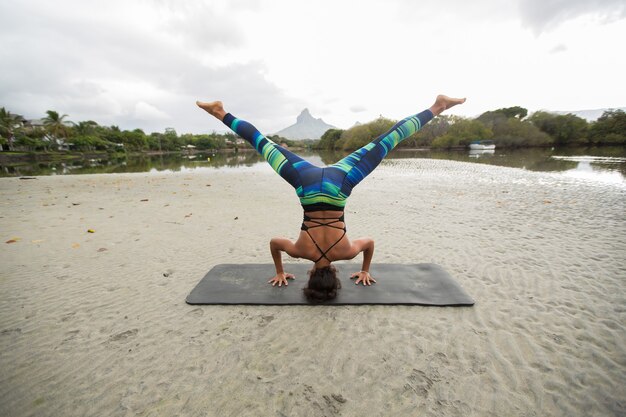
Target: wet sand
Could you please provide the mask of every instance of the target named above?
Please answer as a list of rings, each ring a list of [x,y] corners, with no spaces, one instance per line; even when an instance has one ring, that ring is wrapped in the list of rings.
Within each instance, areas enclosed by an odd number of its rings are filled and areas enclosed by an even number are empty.
[[[0,415],[7,416],[458,416],[619,416],[626,412],[626,187],[516,169],[448,161],[402,159],[385,162],[353,192],[346,211],[349,237],[371,236],[377,241],[374,262],[435,262],[449,271],[477,302],[473,308],[437,308],[394,306],[257,306],[188,306],[183,300],[205,273],[215,264],[271,262],[267,242],[274,235],[296,238],[302,215],[292,188],[264,165],[235,170],[200,170],[196,172],[42,177],[31,180],[0,178],[0,245]]]

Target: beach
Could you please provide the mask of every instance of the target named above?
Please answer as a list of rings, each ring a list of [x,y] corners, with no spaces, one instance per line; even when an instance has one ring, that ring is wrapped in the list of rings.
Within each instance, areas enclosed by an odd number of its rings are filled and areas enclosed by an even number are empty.
[[[349,238],[368,236],[377,241],[373,263],[439,263],[477,301],[473,307],[363,306],[189,306],[184,299],[209,269],[220,263],[271,263],[269,241],[274,235],[296,239],[303,214],[293,189],[265,164],[248,167],[130,174],[43,176],[34,179],[0,178],[0,245],[0,416],[611,416],[626,415],[626,187],[550,173],[433,159],[398,159],[385,162],[354,190],[345,211]],[[383,286],[385,277],[375,277]]]

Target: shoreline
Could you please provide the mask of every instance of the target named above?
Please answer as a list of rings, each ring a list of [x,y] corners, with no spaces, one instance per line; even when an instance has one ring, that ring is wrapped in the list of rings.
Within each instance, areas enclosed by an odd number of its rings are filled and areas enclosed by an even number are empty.
[[[476,301],[475,307],[459,309],[396,306],[294,307],[264,306],[188,306],[183,299],[211,267],[220,263],[272,263],[267,244],[272,236],[297,237],[302,213],[293,190],[266,165],[254,170],[48,176],[31,181],[0,177],[3,277],[0,281],[1,414],[15,416],[40,415],[341,415],[345,416],[432,415],[442,416],[619,415],[626,412],[622,398],[626,384],[626,268],[622,262],[626,253],[626,188],[589,182],[557,174],[435,159],[398,159],[380,166],[353,192],[345,212],[349,237],[372,236],[377,242],[373,263],[437,263],[450,273]]]
[[[24,152],[20,151],[12,152],[0,152],[0,164],[9,164],[23,162],[52,162],[66,160],[109,159],[111,156],[116,157],[128,156],[133,157],[171,155],[191,155],[203,153],[225,153],[248,152],[255,152],[255,149],[206,149],[208,150],[190,151],[152,151],[130,152],[115,152],[111,153],[104,151],[82,152],[57,151],[49,152]],[[302,148],[292,148],[296,150]]]
[[[119,156],[139,157],[143,156],[188,155],[224,153],[241,153],[256,152],[252,147],[246,146],[240,148],[227,148],[192,150],[160,151],[156,150],[140,151],[120,151],[116,152],[98,151],[86,151],[82,152],[62,151],[0,151],[0,164],[12,164],[22,162],[50,162],[66,160],[75,160],[95,158],[104,159]],[[551,148],[564,150],[571,149],[599,149],[622,148],[618,146],[609,144],[595,144],[593,145],[576,145],[556,147],[552,145],[513,147],[499,146],[495,149],[509,151],[522,150],[545,149]],[[428,147],[398,147],[393,151],[400,152],[457,151],[470,150],[466,145],[448,148]],[[296,146],[287,149],[298,151],[308,151],[321,153],[328,152],[346,155],[355,150],[343,150],[335,149],[331,150]]]

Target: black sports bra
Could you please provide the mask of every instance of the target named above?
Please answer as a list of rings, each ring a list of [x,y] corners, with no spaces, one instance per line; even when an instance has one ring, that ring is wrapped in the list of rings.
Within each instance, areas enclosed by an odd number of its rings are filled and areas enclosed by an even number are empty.
[[[311,218],[305,212],[301,229],[306,232],[321,254],[321,256],[313,262],[317,262],[324,258],[331,262],[327,255],[328,252],[341,241],[346,234],[346,229],[343,213],[340,217],[321,218],[317,217]],[[334,228],[339,230],[343,230],[343,233],[339,239],[329,247],[326,251],[322,250],[309,231],[309,229],[316,228],[324,226]],[[310,222],[315,224],[311,226],[307,226],[304,222]],[[334,223],[344,223],[342,228]]]

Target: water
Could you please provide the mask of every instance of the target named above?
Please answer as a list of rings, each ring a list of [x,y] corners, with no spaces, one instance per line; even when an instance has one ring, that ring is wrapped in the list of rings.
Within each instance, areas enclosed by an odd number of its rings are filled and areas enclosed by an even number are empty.
[[[599,147],[593,148],[534,149],[482,151],[456,151],[410,150],[398,149],[388,155],[388,159],[415,158],[427,158],[444,159],[520,168],[527,170],[545,172],[560,172],[568,176],[605,182],[626,184],[626,147]],[[201,153],[189,155],[130,156],[110,159],[104,158],[82,159],[67,161],[0,164],[0,176],[30,176],[80,174],[98,174],[136,172],[173,172],[212,169],[239,169],[265,163],[260,155],[252,151],[243,152]],[[346,153],[328,152],[297,151],[306,159],[319,166],[331,164],[343,157]]]
[[[455,160],[518,168],[531,171],[544,172],[560,172],[567,176],[585,179],[595,180],[607,183],[618,183],[626,185],[626,147],[597,147],[595,148],[578,148],[546,149],[542,148],[502,150],[488,151],[469,151],[465,152],[453,151],[426,151],[422,157]],[[416,157],[421,157],[414,152],[406,151]]]

